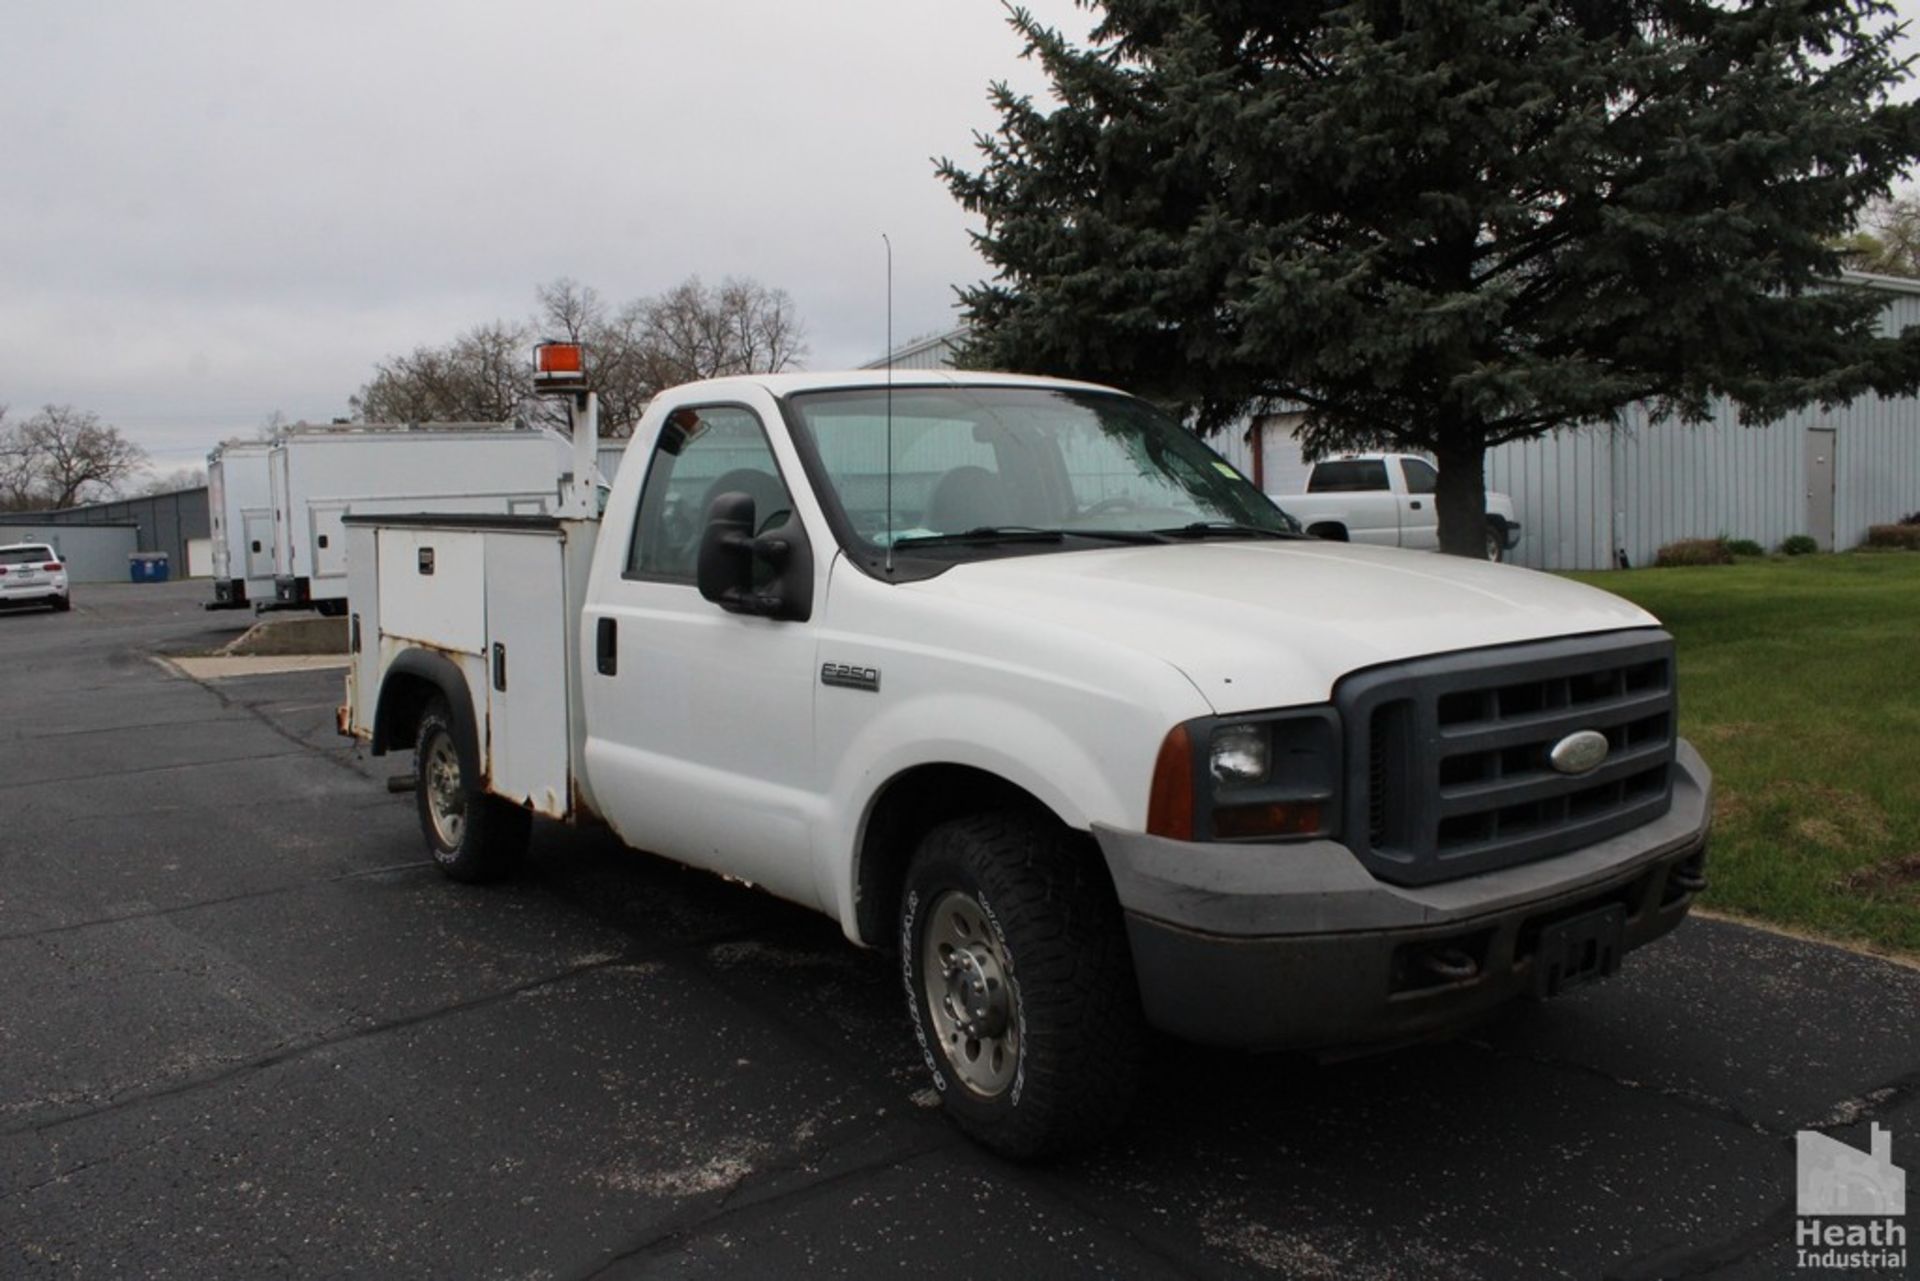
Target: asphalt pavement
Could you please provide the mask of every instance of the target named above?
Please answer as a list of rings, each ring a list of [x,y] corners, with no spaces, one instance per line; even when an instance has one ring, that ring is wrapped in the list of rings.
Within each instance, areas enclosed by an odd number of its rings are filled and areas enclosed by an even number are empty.
[[[410,798],[384,786],[404,761],[362,759],[332,732],[342,673],[310,671],[197,683],[154,662],[155,652],[214,648],[250,619],[200,611],[204,584],[78,588],[73,614],[0,614],[0,1276],[795,1277],[1279,1276],[1360,1278],[1808,1276],[1793,1267],[1793,1133],[1809,1126],[1864,1147],[1870,1121],[1893,1131],[1895,1162],[1920,1172],[1920,971],[1724,922],[1697,920],[1629,959],[1619,979],[1507,1015],[1466,1039],[1338,1064],[1161,1046],[1138,1116],[1102,1151],[1044,1169],[1015,1168],[973,1147],[945,1125],[911,1049],[898,979],[887,958],[853,949],[831,922],[731,883],[623,849],[607,835],[539,826],[526,874],[498,888],[447,883],[425,859]]]

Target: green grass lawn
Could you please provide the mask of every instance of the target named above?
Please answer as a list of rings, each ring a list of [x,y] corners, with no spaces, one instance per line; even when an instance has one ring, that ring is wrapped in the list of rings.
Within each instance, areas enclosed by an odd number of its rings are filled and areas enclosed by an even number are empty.
[[[1658,616],[1678,640],[1681,732],[1701,751],[1716,775],[1716,827],[1704,907],[1920,956],[1920,555],[1893,551],[1747,561],[1724,567],[1670,568],[1571,575],[1637,602]]]

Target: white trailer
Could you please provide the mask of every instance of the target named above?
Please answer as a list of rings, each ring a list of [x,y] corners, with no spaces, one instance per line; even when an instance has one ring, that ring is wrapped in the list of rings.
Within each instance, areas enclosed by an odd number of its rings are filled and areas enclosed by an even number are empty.
[[[272,600],[274,590],[274,515],[270,468],[272,441],[232,441],[215,448],[208,456],[208,487],[214,587],[214,598],[208,609],[244,608],[248,603]]]
[[[349,511],[359,514],[487,513],[537,515],[553,512],[574,468],[571,442],[551,429],[467,423],[400,426],[343,425],[294,431],[275,444],[269,469],[274,517],[273,598],[278,607],[312,606],[324,613],[344,613],[347,594],[347,545],[342,519]]]

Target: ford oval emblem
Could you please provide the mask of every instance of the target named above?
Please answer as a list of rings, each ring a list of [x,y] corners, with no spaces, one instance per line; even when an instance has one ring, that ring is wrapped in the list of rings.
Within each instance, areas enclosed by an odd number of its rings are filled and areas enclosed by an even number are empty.
[[[1564,774],[1573,775],[1585,774],[1597,768],[1605,761],[1610,749],[1609,741],[1604,734],[1593,730],[1581,730],[1567,736],[1554,744],[1549,753],[1549,760],[1554,769]]]

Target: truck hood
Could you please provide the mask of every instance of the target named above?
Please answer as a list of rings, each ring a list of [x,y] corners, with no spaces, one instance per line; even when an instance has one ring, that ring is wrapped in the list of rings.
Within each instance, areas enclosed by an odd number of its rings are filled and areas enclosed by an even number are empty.
[[[1519,568],[1429,553],[1304,540],[1181,544],[1017,556],[960,565],[911,589],[948,596],[975,609],[1084,633],[1161,659],[1184,673],[1219,714],[1324,701],[1341,675],[1378,664],[1469,648],[1656,625],[1653,616],[1616,596],[1572,581]]]

